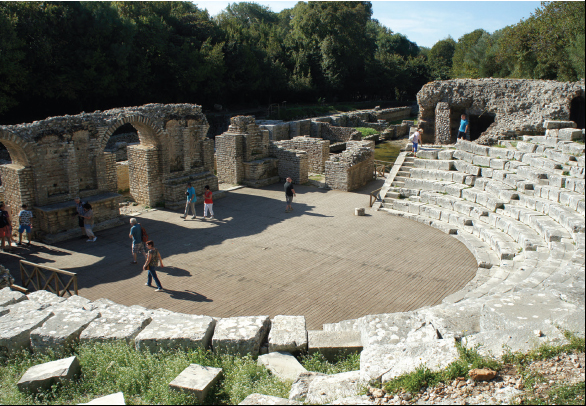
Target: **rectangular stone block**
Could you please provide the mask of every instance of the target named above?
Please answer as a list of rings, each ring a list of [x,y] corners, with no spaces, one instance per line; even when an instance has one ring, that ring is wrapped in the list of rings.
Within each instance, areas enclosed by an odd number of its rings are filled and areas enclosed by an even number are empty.
[[[301,373],[308,372],[299,362],[295,357],[288,352],[283,352],[279,351],[259,356],[257,361],[259,365],[263,365],[274,375],[283,380],[294,381]]]
[[[17,383],[18,389],[22,392],[30,392],[34,393],[40,390],[46,390],[50,389],[52,385],[72,379],[80,372],[81,368],[78,360],[76,356],[36,365],[28,369]]]
[[[310,355],[319,352],[328,360],[334,362],[335,362],[338,356],[346,356],[353,353],[358,353],[362,351],[363,346],[361,340],[361,333],[357,331],[334,332],[326,331],[308,330],[308,351]]]
[[[210,317],[175,313],[168,313],[168,314],[154,316],[151,323],[135,337],[136,350],[142,350],[146,349],[152,352],[157,352],[161,350],[168,350],[179,348],[184,350],[198,348],[205,349],[209,348],[216,321]]]
[[[22,301],[28,299],[27,296],[17,291],[13,291],[10,287],[6,287],[0,290],[0,307],[12,305]]]
[[[576,123],[572,121],[552,120],[545,120],[544,123],[544,127],[549,130],[550,129],[570,128],[574,128],[576,127]]]
[[[304,316],[291,316],[277,315],[275,318],[271,320],[271,328],[268,337],[269,352],[279,351],[296,352],[307,352],[307,338],[306,321]]]
[[[563,128],[565,129],[559,129],[559,133],[558,137],[560,141],[561,140],[571,141],[583,139],[583,135],[582,130],[578,129]]]
[[[119,405],[121,406],[126,404],[124,397],[123,392],[118,392],[113,394],[97,398],[87,403],[83,403],[79,405]]]
[[[192,364],[188,367],[169,384],[169,387],[176,390],[189,392],[197,396],[200,404],[202,404],[208,391],[217,381],[221,376],[222,372],[222,368],[207,367],[196,364]]]
[[[100,317],[91,322],[81,334],[80,339],[81,342],[105,342],[119,340],[124,340],[129,344],[134,345],[134,339],[151,321],[151,316],[142,312],[131,310],[122,306],[111,306],[110,308],[100,311]]]
[[[212,342],[214,351],[232,354],[245,355],[249,353],[254,356],[258,355],[260,348],[268,333],[270,326],[270,320],[268,316],[247,316],[243,317],[235,317],[222,319],[217,322]]]
[[[60,349],[78,340],[81,333],[92,321],[99,317],[99,313],[95,311],[91,312],[83,310],[72,309],[69,311],[56,311],[54,316],[46,321],[42,326],[37,328],[31,332],[30,337],[31,345],[34,351],[43,351]]]
[[[48,310],[42,310],[30,312],[16,312],[0,317],[0,351],[11,352],[16,351],[22,348],[28,348],[30,345],[30,332],[40,326],[54,314]]]
[[[52,306],[62,302],[66,301],[66,298],[57,295],[51,292],[44,290],[40,290],[28,294],[27,296],[29,300],[38,302],[48,306]]]

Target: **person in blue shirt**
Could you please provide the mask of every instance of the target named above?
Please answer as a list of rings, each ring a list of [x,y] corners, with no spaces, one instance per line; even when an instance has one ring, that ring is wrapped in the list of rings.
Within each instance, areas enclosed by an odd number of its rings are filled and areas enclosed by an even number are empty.
[[[458,139],[469,139],[469,136],[467,136],[469,127],[469,122],[465,114],[462,114],[461,117],[460,125],[458,133]]]
[[[195,189],[193,188],[191,183],[186,184],[188,187],[186,192],[187,200],[185,210],[185,212],[183,216],[182,215],[183,219],[187,219],[186,218],[190,209],[193,214],[193,215],[192,219],[196,219],[196,215],[195,206],[196,198]]]
[[[136,218],[130,218],[131,229],[129,235],[132,240],[132,246],[133,262],[130,264],[137,264],[137,254],[142,253],[146,257],[146,253],[144,243],[142,239],[142,226],[138,223]]]

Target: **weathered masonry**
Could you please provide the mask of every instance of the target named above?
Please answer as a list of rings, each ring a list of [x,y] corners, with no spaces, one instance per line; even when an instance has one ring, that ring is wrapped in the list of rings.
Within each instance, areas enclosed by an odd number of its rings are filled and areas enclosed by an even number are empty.
[[[483,144],[495,143],[497,139],[507,138],[513,136],[543,134],[545,120],[570,120],[576,122],[578,128],[584,128],[584,81],[572,83],[542,80],[514,79],[460,79],[434,82],[426,84],[419,92],[417,96],[419,107],[419,125],[424,128],[424,143],[446,144],[455,143],[461,114],[466,114],[469,118],[469,130],[470,140]]]
[[[130,124],[137,130],[140,144],[128,146],[128,165],[131,194],[137,202],[152,206],[163,204],[170,209],[183,205],[185,184],[191,180],[198,194],[203,194],[203,188],[207,183],[213,191],[218,189],[217,177],[213,173],[213,141],[206,137],[209,125],[199,106],[191,104],[151,104],[142,106],[99,111],[71,116],[53,117],[31,123],[0,127],[0,141],[8,150],[12,163],[0,166],[0,171],[6,201],[14,213],[24,203],[34,208],[37,231],[43,239],[50,242],[68,238],[77,231],[77,221],[72,200],[77,196],[91,203],[96,213],[96,229],[119,225],[116,163],[115,154],[104,151],[108,140],[121,125]],[[16,226],[18,220],[14,215],[12,220]]]

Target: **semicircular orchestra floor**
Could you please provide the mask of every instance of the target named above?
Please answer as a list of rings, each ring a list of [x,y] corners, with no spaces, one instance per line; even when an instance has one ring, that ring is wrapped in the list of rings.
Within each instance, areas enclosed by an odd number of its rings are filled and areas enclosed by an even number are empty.
[[[19,257],[30,261],[77,272],[80,295],[90,299],[107,298],[124,305],[140,305],[150,308],[165,308],[173,311],[219,317],[259,315],[305,315],[308,329],[321,329],[321,325],[371,314],[406,311],[440,303],[443,298],[459,290],[475,276],[477,268],[473,255],[457,240],[431,227],[381,212],[371,212],[365,217],[354,216],[355,207],[368,207],[368,194],[326,191],[312,187],[298,186],[293,213],[285,213],[283,186],[278,184],[262,189],[245,188],[231,192],[214,203],[216,219],[201,221],[203,205],[197,205],[198,220],[183,220],[178,212],[163,210],[143,212],[135,216],[146,229],[163,256],[165,267],[157,273],[166,291],[159,293],[145,286],[146,274],[141,265],[131,265],[131,244],[128,226],[97,232],[98,241],[73,240],[51,246],[36,244],[30,249],[20,248],[5,262],[16,277]]]

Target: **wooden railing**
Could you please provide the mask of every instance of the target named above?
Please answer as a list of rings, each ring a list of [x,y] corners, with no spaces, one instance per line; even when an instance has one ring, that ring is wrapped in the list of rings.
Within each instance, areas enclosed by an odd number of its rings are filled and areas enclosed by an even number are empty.
[[[71,272],[45,266],[21,260],[20,265],[21,276],[23,287],[28,289],[28,285],[30,284],[34,290],[48,290],[63,298],[67,292],[70,296],[78,294],[77,276],[76,273]],[[62,276],[71,278],[65,283],[61,278]],[[32,266],[32,270],[26,268]],[[72,288],[74,293],[70,293]],[[54,286],[50,285],[54,282]],[[48,277],[45,271],[49,274]]]
[[[374,172],[373,177],[375,178],[380,177],[384,177],[387,175],[385,175],[387,168],[391,169],[393,165],[393,163],[379,160],[374,160]]]
[[[382,187],[370,192],[369,201],[370,199],[369,207],[372,207],[375,202],[379,199],[381,198],[379,194],[380,190],[381,192]]]

